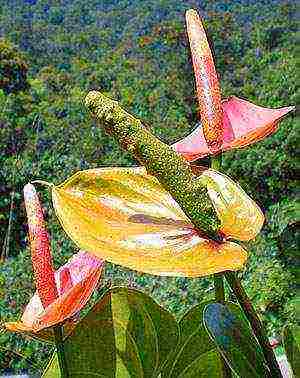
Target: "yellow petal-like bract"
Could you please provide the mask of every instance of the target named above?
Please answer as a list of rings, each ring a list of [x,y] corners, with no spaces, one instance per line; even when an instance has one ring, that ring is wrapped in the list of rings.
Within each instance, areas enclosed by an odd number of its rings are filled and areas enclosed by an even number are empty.
[[[207,183],[208,193],[213,203],[219,218],[221,221],[221,226],[220,228],[226,237],[228,237],[239,240],[246,241],[253,239],[260,231],[264,222],[264,216],[261,210],[256,204],[245,192],[242,188],[227,176],[221,173],[211,169],[207,169],[201,176],[201,180],[203,180]]]
[[[110,168],[94,169],[78,172],[62,184],[52,189],[52,198],[56,213],[64,229],[71,238],[80,248],[91,251],[103,259],[139,271],[159,275],[196,277],[208,275],[227,270],[238,270],[243,266],[247,258],[246,252],[237,244],[230,242],[226,242],[219,244],[198,233],[178,205],[167,191],[166,192],[155,178],[147,174],[145,168]]]

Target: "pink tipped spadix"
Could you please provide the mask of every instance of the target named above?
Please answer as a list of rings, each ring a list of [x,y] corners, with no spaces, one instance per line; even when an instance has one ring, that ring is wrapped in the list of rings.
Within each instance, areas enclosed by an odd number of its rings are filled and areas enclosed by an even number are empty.
[[[212,55],[200,17],[195,10],[192,9],[187,11],[186,15],[187,29],[189,39],[194,70],[196,80],[197,94],[201,119],[201,125],[186,137],[174,144],[173,148],[184,156],[188,161],[192,161],[227,150],[245,147],[262,139],[275,131],[280,120],[287,114],[295,109],[293,106],[276,109],[270,109],[258,106],[248,101],[234,97],[221,101],[221,93]]]
[[[34,187],[32,184],[27,184],[24,188],[24,197],[27,216],[28,220],[29,236],[31,252],[31,256],[33,267],[35,280],[37,291],[43,306],[45,308],[51,304],[58,297],[58,293],[55,281],[53,266],[48,233],[44,221],[42,208],[38,196]]]
[[[195,10],[191,9],[186,12],[186,17],[187,31],[189,39],[196,83],[197,94],[202,125],[203,125],[203,131],[208,148],[213,154],[219,151],[222,144],[223,134],[223,120],[221,98],[221,94],[218,77],[215,67],[212,54],[210,48],[203,25],[199,16]]]

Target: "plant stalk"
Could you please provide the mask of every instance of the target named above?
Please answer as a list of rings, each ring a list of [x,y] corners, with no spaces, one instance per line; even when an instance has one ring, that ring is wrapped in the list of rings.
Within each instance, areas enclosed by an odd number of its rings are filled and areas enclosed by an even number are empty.
[[[58,357],[59,366],[62,378],[69,378],[69,374],[68,372],[65,354],[63,342],[63,336],[62,327],[57,325],[54,329],[54,337],[56,349]]]
[[[241,283],[234,272],[230,271],[226,271],[225,274],[226,279],[231,289],[235,295],[244,313],[248,320],[251,325],[253,331],[262,349],[263,353],[268,365],[272,378],[282,378],[281,372],[277,361],[274,353],[269,343],[266,333],[262,324],[254,308]]]
[[[224,288],[223,273],[216,273],[218,274],[214,274],[214,282],[215,294],[215,298],[218,303],[225,304],[225,293]],[[221,152],[219,155],[211,158],[211,168],[215,170],[219,170],[221,169],[222,157]],[[223,378],[231,378],[232,376],[230,367],[228,365],[223,357],[221,357],[222,361],[222,374]]]
[[[214,280],[215,296],[216,302],[224,304],[225,302],[225,295],[223,278],[223,274],[217,273],[219,274],[214,274]],[[225,359],[221,356],[222,366],[222,377],[225,378],[231,378],[232,376],[230,367],[227,364]]]
[[[221,154],[212,157],[211,160],[211,168],[215,170],[219,171],[221,170],[222,160],[222,154],[220,153]]]
[[[224,304],[225,302],[225,295],[223,279],[223,274],[217,273],[218,274],[214,274],[214,282],[215,294],[215,298],[218,303]]]
[[[231,289],[235,295],[242,309],[251,325],[253,331],[262,349],[265,358],[268,364],[272,377],[277,378],[281,378],[281,374],[280,369],[273,351],[269,343],[265,330],[252,305],[250,300],[247,295],[241,283],[237,278],[235,273],[228,270],[225,274],[226,279]],[[224,288],[222,278],[222,276],[218,275],[214,275],[215,288],[216,296],[216,300],[221,303],[224,301]],[[211,168],[216,170],[220,170],[222,161],[222,156],[220,153],[217,157],[212,157],[211,164]]]
[[[217,302],[224,304],[225,300],[225,296],[223,278],[223,273],[217,273],[219,274],[214,274],[214,278],[215,296]],[[219,155],[211,158],[211,168],[215,170],[220,170],[222,161],[222,156],[220,153]]]

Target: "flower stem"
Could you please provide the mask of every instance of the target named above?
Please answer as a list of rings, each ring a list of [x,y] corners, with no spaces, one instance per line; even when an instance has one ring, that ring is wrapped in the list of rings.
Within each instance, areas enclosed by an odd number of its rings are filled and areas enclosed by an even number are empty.
[[[272,378],[280,378],[282,377],[279,366],[273,351],[269,343],[266,333],[262,324],[252,305],[250,300],[245,291],[241,283],[234,272],[230,271],[226,271],[225,274],[226,279],[231,289],[235,295],[242,309],[251,325],[253,331],[262,349],[265,358],[268,364]]]
[[[54,337],[58,358],[59,366],[62,378],[69,378],[69,374],[68,372],[65,354],[63,342],[63,338],[62,327],[58,326],[54,328]]]
[[[223,279],[223,275],[219,273],[218,274],[214,274],[214,280],[215,294],[215,298],[218,303],[220,303],[224,304],[225,300],[225,296]]]
[[[215,170],[219,170],[218,171],[221,169],[222,161],[222,154],[220,153],[221,154],[211,157],[211,168]]]
[[[214,280],[215,296],[216,302],[224,304],[225,302],[225,295],[223,278],[223,274],[217,273],[219,274],[214,274]],[[232,377],[230,368],[223,357],[221,357],[222,363],[222,377],[225,378],[230,378]]]
[[[262,349],[265,358],[268,364],[270,371],[272,377],[277,378],[281,378],[280,369],[273,351],[270,345],[265,331],[263,326],[254,309],[243,287],[240,282],[237,278],[234,272],[228,271],[225,274],[226,279],[231,289],[237,298],[237,299],[247,318],[251,325],[253,331]],[[224,289],[223,282],[220,281],[220,275],[214,275],[215,290],[216,296],[216,300],[221,303],[224,301]],[[211,162],[211,168],[216,170],[220,170],[222,161],[222,156],[220,153],[217,157],[212,157]],[[225,377],[227,377],[225,372]]]
[[[215,296],[216,302],[224,304],[225,302],[225,293],[224,288],[223,273],[217,273],[219,274],[214,274],[214,280]],[[214,157],[211,158],[211,168],[216,170],[220,170],[221,166],[222,159],[222,155],[220,153],[218,156]],[[222,374],[223,378],[231,378],[232,376],[230,367],[229,367],[226,362],[222,357]]]

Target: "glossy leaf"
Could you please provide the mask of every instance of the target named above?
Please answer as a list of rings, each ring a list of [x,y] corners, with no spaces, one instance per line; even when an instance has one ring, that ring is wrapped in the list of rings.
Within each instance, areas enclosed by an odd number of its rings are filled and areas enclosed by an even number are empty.
[[[223,114],[223,126],[224,128],[223,141],[219,151],[225,151],[237,148],[242,148],[261,140],[276,131],[278,125],[282,118],[296,108],[292,106],[275,109],[265,108],[254,104],[250,102],[233,96],[227,99],[222,102]],[[184,156],[189,161],[194,161],[198,159],[212,154],[208,147],[206,142],[202,125],[200,125],[191,133],[186,137],[174,144],[173,148]]]
[[[227,270],[236,270],[241,268],[245,262],[247,257],[246,253],[239,245],[229,242],[218,244],[199,234],[194,228],[178,205],[153,176],[147,175],[144,168],[105,168],[79,172],[62,184],[53,188],[52,193],[53,204],[57,215],[64,229],[70,237],[80,248],[90,250],[102,259],[131,268],[138,271],[160,275],[197,277]]]
[[[294,373],[295,377],[299,377],[300,375],[300,326],[296,326],[292,327],[286,326],[283,331],[283,340],[284,346],[288,361],[290,364]]]
[[[207,305],[213,303],[213,301],[206,301],[192,308],[179,322],[180,334],[180,338],[177,347],[169,359],[167,364],[162,374],[162,378],[184,378],[193,377],[204,378],[208,377],[213,378],[217,378],[222,377],[222,365],[220,355],[215,344],[210,337],[203,323],[203,313]],[[227,302],[226,304],[230,309],[236,313],[239,313],[239,307],[233,303]]]
[[[146,295],[138,291],[124,288],[115,288],[106,293],[103,297],[77,325],[73,332],[64,342],[65,355],[70,376],[75,377],[79,376],[90,377],[96,376],[103,377],[157,377],[167,357],[177,344],[178,338],[178,326],[173,316],[162,308]],[[45,373],[43,378],[58,378],[57,371],[57,360],[55,357]]]
[[[204,378],[208,377],[213,378],[218,378],[222,377],[222,365],[219,354],[216,349],[212,349],[202,354],[189,365],[182,372],[179,376],[173,376],[179,378]]]
[[[220,357],[213,342],[208,335],[202,321],[204,309],[209,302],[204,302],[192,308],[179,322],[180,334],[179,342],[162,373],[162,378],[180,378],[194,377],[203,378],[207,377],[216,378],[220,377],[222,372],[222,367]]]
[[[28,333],[30,334],[34,333],[38,334],[39,332],[73,317],[76,313],[82,309],[87,302],[99,280],[102,270],[104,264],[103,261],[85,252],[81,252],[75,255],[62,267],[55,272],[55,278],[60,296],[46,308],[43,307],[40,299],[38,293],[33,296],[28,304],[20,321],[16,322],[6,323],[5,325],[8,330],[14,332]],[[51,337],[52,335],[45,331],[42,335]]]
[[[261,350],[248,324],[243,320],[243,316],[239,314],[239,309],[238,311],[218,303],[213,303],[206,306],[204,313],[204,323],[208,332],[218,349],[233,371],[240,376],[244,378],[254,378],[269,377],[269,372]]]

